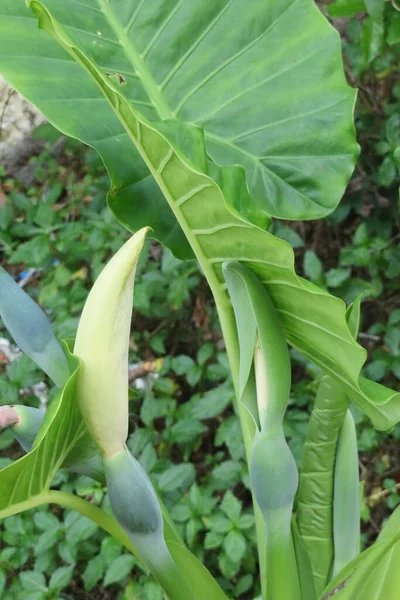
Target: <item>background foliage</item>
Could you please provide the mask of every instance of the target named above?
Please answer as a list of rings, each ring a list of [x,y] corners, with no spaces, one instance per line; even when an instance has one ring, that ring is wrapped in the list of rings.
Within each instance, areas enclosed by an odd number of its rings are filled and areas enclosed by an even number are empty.
[[[255,541],[243,447],[238,420],[231,407],[232,389],[226,357],[211,297],[195,262],[180,262],[157,244],[149,242],[142,256],[135,293],[135,311],[131,342],[131,381],[140,394],[131,403],[130,450],[139,457],[170,509],[189,546],[200,556],[232,598],[251,600],[258,594]],[[289,241],[295,250],[298,272],[349,303],[363,291],[364,295],[361,341],[369,353],[366,375],[399,390],[400,368],[400,312],[397,292],[400,281],[400,233],[399,210],[400,158],[400,17],[388,3],[371,0],[337,0],[327,8],[342,35],[347,78],[359,91],[355,118],[362,154],[342,203],[331,216],[318,222],[298,223],[273,222],[273,233]],[[49,126],[43,126],[34,134],[43,140],[40,152],[30,158],[23,175],[0,169],[0,240],[1,262],[49,314],[58,337],[73,337],[87,292],[102,266],[129,235],[117,223],[104,203],[109,181],[96,154],[69,140],[60,139]],[[46,507],[4,520],[0,526],[0,596],[6,600],[81,599],[161,600],[160,589],[117,541],[107,537],[87,519],[71,511]],[[365,483],[363,544],[374,541],[382,521],[400,502],[400,426],[389,434],[375,432],[362,414],[356,411],[362,477]],[[27,357],[14,358],[5,331],[1,331],[0,403],[25,403],[35,406],[50,400],[54,391]],[[315,390],[316,368],[294,352],[294,384],[285,428],[295,455],[298,459]],[[105,490],[91,479],[59,473],[56,484],[60,489],[71,490],[96,504],[108,505]],[[1,467],[20,455],[19,449],[7,432],[0,435]]]

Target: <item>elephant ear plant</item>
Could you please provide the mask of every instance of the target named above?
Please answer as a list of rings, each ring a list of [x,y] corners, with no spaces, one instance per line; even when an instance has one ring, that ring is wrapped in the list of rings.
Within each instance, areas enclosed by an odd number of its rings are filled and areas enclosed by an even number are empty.
[[[345,83],[338,36],[311,0],[65,0],[0,0],[0,73],[61,131],[97,149],[112,180],[107,202],[115,215],[135,236],[118,252],[97,280],[82,314],[73,353],[67,344],[62,351],[42,313],[3,270],[0,277],[0,313],[19,346],[40,365],[61,389],[44,416],[21,407],[3,407],[0,424],[11,427],[28,454],[0,472],[0,518],[45,503],[57,503],[82,511],[138,555],[159,582],[169,600],[221,600],[228,597],[196,557],[187,550],[144,470],[125,448],[127,429],[127,351],[135,265],[147,228],[179,258],[196,258],[213,293],[229,358],[249,468],[256,524],[262,600],[396,600],[400,545],[399,513],[395,511],[374,546],[359,554],[359,491],[356,438],[350,403],[356,403],[378,429],[388,430],[400,420],[400,395],[359,375],[367,354],[357,341],[360,301],[347,308],[343,302],[296,275],[292,247],[267,231],[272,219],[317,219],[336,208],[353,170],[358,151],[353,126],[354,91]],[[299,468],[293,459],[282,426],[290,391],[289,343],[323,371]],[[61,467],[106,481],[115,518],[75,496],[51,489],[53,476]]]

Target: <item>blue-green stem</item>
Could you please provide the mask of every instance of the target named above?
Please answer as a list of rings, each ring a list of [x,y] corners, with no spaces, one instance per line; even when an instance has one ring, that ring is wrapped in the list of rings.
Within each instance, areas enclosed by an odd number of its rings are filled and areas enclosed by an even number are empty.
[[[153,486],[146,472],[140,464],[131,454],[127,448],[124,448],[111,457],[103,457],[103,461],[111,507],[116,518],[125,531],[142,558],[143,561],[171,600],[194,600],[189,584],[185,579],[184,573],[180,573],[165,542],[162,510]]]
[[[34,496],[23,502],[17,503],[0,512],[0,519],[8,517],[31,509],[44,504],[56,504],[76,511],[92,520],[100,527],[114,537],[137,557],[139,557],[137,550],[134,546],[125,532],[113,516],[108,514],[98,507],[79,497],[68,493],[55,490],[46,490],[39,494]]]
[[[225,343],[237,401],[237,408],[244,441],[247,464],[250,465],[252,445],[256,431],[255,424],[246,406],[245,392],[239,402],[239,394],[238,376],[239,370],[239,348],[236,324],[232,306],[225,295],[220,299],[219,288],[210,286],[214,293],[214,297]],[[253,493],[253,505],[256,527],[257,544],[259,561],[262,594],[263,600],[267,599],[266,581],[267,561],[267,546],[264,519]]]
[[[267,547],[267,596],[268,600],[291,600],[296,599],[300,600],[301,596],[297,572],[297,567],[293,543],[291,533],[291,526],[292,508],[290,506],[268,511],[264,516],[266,523]]]

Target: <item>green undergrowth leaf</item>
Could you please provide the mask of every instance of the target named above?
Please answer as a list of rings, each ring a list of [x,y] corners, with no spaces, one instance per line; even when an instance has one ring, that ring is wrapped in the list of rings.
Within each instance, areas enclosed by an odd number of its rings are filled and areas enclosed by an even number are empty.
[[[149,65],[161,64],[167,75],[171,60],[164,48],[153,55],[152,49],[162,42],[143,25],[150,22],[148,9],[130,0],[116,3],[103,0],[90,0],[86,8],[71,0],[61,3],[50,0],[30,3],[44,29],[54,37],[48,39],[43,31],[35,32],[32,20],[18,3],[8,0],[0,7],[1,25],[0,69],[15,87],[41,108],[48,118],[63,131],[94,145],[89,123],[96,105],[96,125],[107,124],[108,140],[104,128],[96,134],[102,142],[96,145],[111,174],[113,190],[127,187],[137,169],[137,151],[160,188],[202,267],[221,311],[230,312],[221,270],[223,261],[231,259],[246,263],[265,285],[284,327],[287,341],[345,386],[349,396],[361,406],[379,429],[389,428],[400,419],[399,396],[378,384],[358,378],[367,354],[355,341],[346,324],[344,303],[295,275],[293,251],[287,243],[269,234],[245,218],[264,224],[259,207],[249,195],[246,185],[250,167],[220,167],[208,159],[208,155],[223,163],[222,150],[232,163],[232,155],[222,143],[216,151],[215,136],[223,121],[213,120],[212,143],[204,119],[195,120],[194,114],[201,114],[205,91],[227,100],[237,95],[237,79],[224,79],[213,88],[206,87],[183,106],[181,116],[197,124],[191,125],[178,120],[175,112],[168,112],[165,99],[155,87]],[[351,122],[335,111],[344,106],[346,115],[353,104],[353,94],[332,66],[337,40],[311,0],[298,0],[290,4],[282,0],[265,4],[265,15],[252,20],[260,36],[270,27],[270,42],[277,52],[275,68],[262,62],[260,68],[274,74],[291,65],[280,63],[285,48],[279,35],[281,27],[297,22],[306,41],[309,29],[317,39],[310,48],[310,63],[321,65],[320,78],[336,105],[328,112],[341,130],[317,117],[318,131],[326,131],[329,148],[343,148],[341,139],[346,140],[346,154],[355,155]],[[281,174],[285,171],[295,187],[288,187],[284,180],[266,179],[262,187],[267,198],[274,198],[277,214],[281,214],[283,190],[293,206],[292,218],[297,218],[307,204],[307,215],[315,214],[315,203],[299,193],[304,163],[287,155],[278,170]],[[326,197],[332,209],[331,188],[342,189],[354,160],[347,156],[344,167],[340,159],[327,163],[307,159],[306,163],[317,167],[305,184],[314,199]],[[199,3],[182,2],[159,2],[151,14],[165,42],[173,48],[173,33],[167,25],[182,26],[173,16],[183,9],[189,23],[196,24],[188,18]],[[127,197],[118,195],[109,200],[122,222],[135,229],[137,206]],[[201,83],[201,76],[190,61],[180,72],[190,79],[170,92],[178,107],[190,88]],[[277,97],[260,86],[263,102],[248,110],[240,101],[238,111],[270,114],[265,105],[266,98],[273,98],[273,106],[278,105]],[[195,65],[209,73],[212,53],[198,55]],[[131,38],[127,28],[136,15],[141,26]],[[330,79],[323,59],[325,44],[329,51],[329,68],[335,75]],[[222,15],[229,14],[232,2],[216,2]],[[252,2],[239,18],[240,26],[258,3]],[[297,116],[287,109],[281,120],[294,124]],[[283,131],[291,145],[296,136],[294,129],[283,127]],[[254,43],[253,47],[264,55],[267,49]],[[234,121],[234,114],[227,113],[224,120]],[[222,35],[216,20],[214,34]],[[73,112],[73,125],[79,128],[79,136],[71,126]],[[314,146],[307,136],[302,143]],[[295,83],[290,76],[290,94]],[[261,183],[256,173],[253,185]],[[217,51],[218,64],[224,65]],[[139,53],[133,40],[142,47]],[[314,60],[317,52],[322,62]],[[29,41],[21,42],[24,33]],[[129,155],[129,167],[124,160]],[[28,45],[30,58],[26,58]]]

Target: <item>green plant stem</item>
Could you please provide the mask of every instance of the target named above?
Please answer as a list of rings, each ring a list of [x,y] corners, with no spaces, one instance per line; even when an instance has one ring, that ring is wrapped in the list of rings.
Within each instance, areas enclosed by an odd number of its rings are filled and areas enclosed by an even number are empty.
[[[238,376],[239,372],[239,348],[237,330],[232,304],[220,282],[211,264],[205,255],[201,246],[196,237],[192,232],[182,212],[175,202],[168,188],[148,157],[145,150],[139,141],[131,135],[129,125],[125,124],[126,130],[131,137],[143,159],[168,202],[193,249],[213,294],[224,339],[235,390],[238,412],[244,441],[247,463],[249,464],[252,445],[255,432],[255,425],[245,405],[237,400],[239,396]],[[264,583],[266,579],[266,541],[263,517],[253,496],[253,503],[255,518],[258,551],[262,586],[263,599],[266,600],[266,591]]]
[[[167,596],[172,600],[195,600],[196,594],[196,590],[190,588],[190,582],[186,581],[185,573],[181,572],[171,555],[167,545],[161,543],[155,538],[151,548],[147,539],[141,554],[145,563]],[[142,549],[138,540],[137,544],[140,550]]]
[[[215,292],[210,284],[215,300],[219,318],[227,352],[235,390],[236,398],[238,398],[239,349],[236,325],[232,305],[226,306],[226,303],[218,302],[219,288]],[[267,570],[267,546],[265,530],[264,519],[253,494],[252,499],[255,518],[257,543],[263,600],[267,600],[267,590],[266,586]],[[250,465],[251,451],[256,430],[255,425],[248,410],[243,402],[237,402],[237,407],[244,441],[247,464]]]
[[[138,558],[139,554],[127,535],[115,519],[101,509],[91,504],[87,501],[75,495],[64,492],[53,490],[48,490],[32,497],[28,500],[20,503],[15,504],[0,512],[0,519],[17,514],[44,504],[56,504],[76,511],[89,518],[107,532],[118,540]]]
[[[290,526],[291,512],[291,507],[284,509],[271,510],[267,516],[266,521],[267,551],[266,561],[267,567],[267,600],[296,600],[300,598],[300,589],[297,571],[297,567]]]

